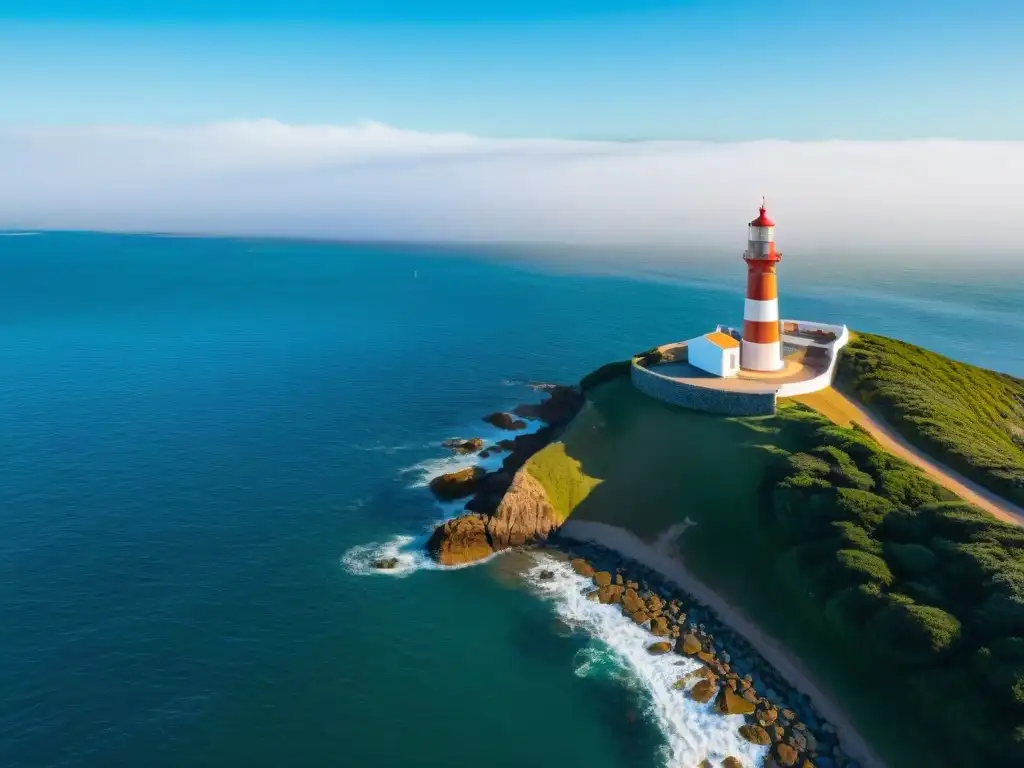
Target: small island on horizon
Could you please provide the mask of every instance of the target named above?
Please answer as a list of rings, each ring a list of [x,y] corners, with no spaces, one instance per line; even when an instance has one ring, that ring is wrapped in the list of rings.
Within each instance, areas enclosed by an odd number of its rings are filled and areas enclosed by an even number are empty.
[[[689,665],[675,686],[683,696],[735,721],[739,736],[762,749],[764,765],[836,768],[876,765],[1024,764],[1024,380],[959,362],[904,342],[830,325],[779,319],[775,288],[774,226],[763,208],[751,225],[743,331],[723,326],[690,341],[672,342],[601,367],[571,386],[547,385],[545,401],[486,418],[491,424],[516,433],[531,419],[544,426],[489,446],[470,438],[447,445],[460,453],[507,454],[497,472],[472,467],[437,477],[430,487],[443,500],[467,499],[466,513],[438,526],[426,547],[442,566],[474,562],[510,548],[534,545],[563,555],[587,585],[587,596],[651,632],[650,653],[678,653]],[[718,763],[733,768],[746,763],[730,755]]]

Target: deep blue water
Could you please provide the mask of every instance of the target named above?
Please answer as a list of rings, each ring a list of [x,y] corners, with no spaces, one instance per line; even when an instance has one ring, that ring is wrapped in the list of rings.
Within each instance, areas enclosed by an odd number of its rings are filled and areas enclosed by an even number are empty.
[[[454,571],[418,570],[403,578],[359,575],[343,557],[364,545],[422,533],[444,514],[418,484],[445,454],[436,444],[447,436],[481,434],[480,415],[535,397],[525,381],[573,381],[603,362],[740,317],[742,307],[741,263],[619,264],[633,276],[588,274],[585,258],[550,263],[526,252],[77,234],[0,238],[0,766],[218,765],[489,766],[639,766],[663,764],[663,735],[654,717],[629,718],[649,705],[644,688],[618,675],[580,671],[595,640],[557,631],[551,606],[489,566]],[[1024,376],[1020,289],[995,275],[926,283],[911,271],[886,274],[823,272],[801,279],[791,257],[781,279],[783,314],[889,333],[969,361]]]

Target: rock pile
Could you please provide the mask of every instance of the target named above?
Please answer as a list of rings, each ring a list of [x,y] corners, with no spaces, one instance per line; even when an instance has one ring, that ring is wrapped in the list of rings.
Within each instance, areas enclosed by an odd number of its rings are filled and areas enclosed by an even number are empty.
[[[794,689],[740,636],[721,623],[711,611],[653,571],[595,545],[580,545],[574,542],[565,544],[574,556],[570,564],[577,573],[592,580],[594,588],[587,593],[588,598],[601,603],[619,605],[624,615],[649,629],[659,639],[647,647],[651,654],[675,652],[702,662],[700,667],[680,678],[673,687],[693,701],[709,705],[714,713],[743,717],[745,723],[738,728],[739,736],[753,744],[771,748],[765,765],[774,768],[859,768],[858,764],[843,752],[836,737],[835,728],[818,716],[807,697]],[[736,758],[728,758],[722,765],[741,766]]]

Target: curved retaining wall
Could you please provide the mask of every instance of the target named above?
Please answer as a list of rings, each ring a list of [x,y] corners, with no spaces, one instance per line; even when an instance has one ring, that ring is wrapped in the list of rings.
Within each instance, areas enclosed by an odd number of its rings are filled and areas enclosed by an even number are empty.
[[[737,416],[772,415],[776,410],[776,397],[774,393],[745,393],[713,389],[688,384],[664,376],[633,362],[630,373],[632,384],[640,391],[647,395],[672,405],[703,411]]]
[[[827,369],[817,377],[806,381],[789,383],[780,385],[777,393],[779,397],[791,397],[811,393],[826,388],[832,384],[836,366],[841,349],[848,343],[849,338],[847,326],[830,326],[822,324],[800,323],[806,327],[815,327],[837,333],[837,339],[829,345],[829,364]]]

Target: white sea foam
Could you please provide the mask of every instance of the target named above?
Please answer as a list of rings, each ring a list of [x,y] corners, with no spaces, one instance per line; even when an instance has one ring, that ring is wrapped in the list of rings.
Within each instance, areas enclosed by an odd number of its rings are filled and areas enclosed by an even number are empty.
[[[481,458],[475,453],[462,455],[452,454],[427,459],[400,470],[402,474],[412,475],[414,479],[409,487],[415,488],[426,487],[434,479],[444,474],[475,466],[478,466],[488,471],[493,471],[501,467],[502,463],[508,452],[491,453],[487,458]],[[491,426],[485,422],[483,428],[472,428],[465,431],[479,437],[484,441],[485,448],[495,444],[502,440],[536,432],[545,426],[544,422],[537,420],[524,420],[526,425],[524,429],[513,431],[504,430]]]
[[[591,581],[578,575],[565,563],[538,554],[537,565],[527,571],[526,578],[536,591],[552,602],[559,617],[568,624],[586,630],[599,644],[588,648],[577,655],[575,675],[607,674],[609,662],[628,673],[630,678],[644,687],[649,695],[650,716],[655,720],[665,737],[664,762],[666,766],[691,768],[707,758],[716,767],[728,756],[735,756],[745,766],[761,765],[768,749],[749,744],[738,735],[738,728],[746,722],[742,716],[724,716],[712,712],[712,705],[694,702],[672,686],[682,675],[698,667],[699,663],[673,653],[654,657],[645,649],[655,640],[649,633],[626,618],[616,606],[604,605],[586,600],[586,594],[592,587]],[[540,581],[541,570],[550,570],[555,574],[552,580]]]
[[[451,566],[441,565],[431,558],[424,547],[429,534],[417,536],[398,535],[384,542],[371,542],[352,547],[341,557],[341,563],[348,573],[358,576],[382,575],[402,578],[418,571],[429,570],[455,570],[479,565],[491,559],[496,555],[469,563]],[[384,569],[374,567],[376,560],[396,558],[397,562],[394,568]]]

